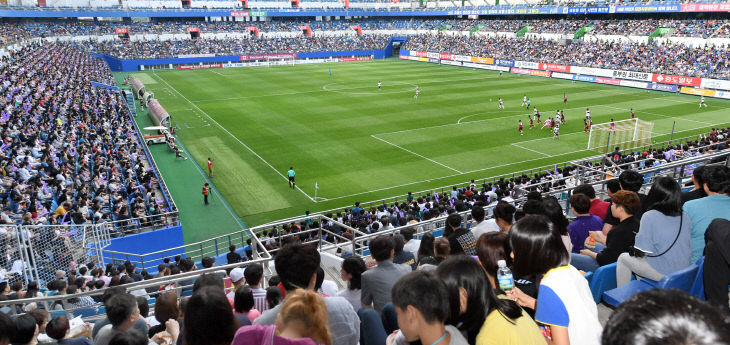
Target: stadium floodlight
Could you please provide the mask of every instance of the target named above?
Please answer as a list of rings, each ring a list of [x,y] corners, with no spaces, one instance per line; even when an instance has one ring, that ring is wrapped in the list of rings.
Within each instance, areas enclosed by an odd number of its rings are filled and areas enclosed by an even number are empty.
[[[611,150],[617,146],[622,150],[631,149],[652,144],[651,140],[654,123],[635,118],[613,122],[613,129],[611,123],[606,123],[594,124],[590,130],[587,149],[604,153],[607,147]]]

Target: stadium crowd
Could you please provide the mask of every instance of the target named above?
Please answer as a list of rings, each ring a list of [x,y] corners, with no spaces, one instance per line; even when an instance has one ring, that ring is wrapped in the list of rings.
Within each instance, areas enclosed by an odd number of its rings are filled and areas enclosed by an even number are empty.
[[[197,269],[191,259],[178,257],[159,264],[157,276],[137,272],[131,262],[103,268],[90,264],[68,273],[60,271],[48,287],[63,298],[46,309],[34,301],[21,299],[41,295],[36,284],[0,283],[0,300],[19,300],[12,307],[22,314],[12,319],[0,312],[0,344],[35,344],[39,339],[56,340],[60,344],[261,344],[268,338],[274,344],[383,345],[419,341],[425,344],[544,344],[548,341],[587,344],[630,344],[647,337],[660,344],[692,338],[692,344],[720,344],[730,342],[726,268],[727,237],[730,232],[730,216],[725,212],[730,206],[730,169],[721,165],[706,165],[695,168],[694,189],[683,194],[677,181],[667,176],[656,178],[646,194],[640,192],[644,177],[629,169],[618,175],[619,186],[606,201],[597,199],[592,185],[577,185],[571,198],[571,211],[576,217],[571,223],[557,199],[532,192],[518,210],[507,198],[500,199],[495,209],[495,224],[485,220],[484,203],[476,202],[471,209],[472,223],[469,227],[453,209],[444,216],[444,235],[436,238],[429,231],[419,238],[415,226],[373,237],[367,245],[374,264],[370,269],[362,257],[348,256],[342,262],[341,277],[348,285],[342,289],[326,278],[316,245],[304,244],[304,237],[286,237],[273,259],[277,275],[265,280],[261,263],[245,263],[232,246],[226,264],[240,265],[223,273],[205,273],[192,280],[169,283],[178,274]],[[603,326],[599,320],[597,308],[582,272],[615,262],[618,287],[629,282],[631,275],[656,280],[686,267],[704,255],[707,303],[678,290],[651,290],[634,296],[617,308]],[[48,316],[58,310],[87,307],[102,302],[107,315],[93,325],[70,325],[67,316]],[[514,286],[500,278],[498,268],[505,265],[512,270]],[[162,277],[145,288],[126,285]],[[216,262],[211,257],[203,258],[202,268],[213,268]],[[636,254],[637,248],[663,255],[643,257]],[[70,295],[104,288],[94,297]],[[294,231],[303,235],[318,225],[311,224]],[[681,327],[674,321],[682,317]]]
[[[5,271],[19,273],[17,265],[20,254],[14,244],[17,228],[2,225],[25,225],[20,234],[20,241],[32,243],[47,250],[47,255],[60,266],[69,262],[72,241],[78,241],[84,232],[37,225],[80,225],[119,221],[116,225],[121,228],[129,226],[128,219],[169,212],[169,208],[160,192],[156,176],[150,167],[129,117],[125,98],[105,88],[93,88],[91,81],[114,85],[114,80],[107,66],[103,61],[62,45],[48,44],[41,46],[32,45],[11,54],[12,60],[0,67],[0,136],[2,140],[0,151],[0,202],[2,206],[0,226],[0,267]]]
[[[643,72],[654,72],[686,76],[707,77],[724,79],[730,77],[730,68],[729,49],[725,47],[691,48],[683,45],[663,44],[650,44],[607,42],[590,42],[574,41],[565,45],[559,45],[550,40],[476,36],[419,35],[410,37],[403,49],[433,52],[445,52],[456,54],[538,62],[549,61],[553,63],[611,69],[619,69]]]

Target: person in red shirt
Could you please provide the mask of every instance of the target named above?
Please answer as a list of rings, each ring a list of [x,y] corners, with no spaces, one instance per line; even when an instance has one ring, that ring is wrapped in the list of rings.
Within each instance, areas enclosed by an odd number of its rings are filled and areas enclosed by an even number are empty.
[[[209,178],[213,178],[213,159],[209,157],[207,161],[207,165],[209,172]]]
[[[591,201],[589,213],[603,219],[607,213],[610,203],[596,198],[595,190],[592,185],[588,184],[585,184],[578,186],[574,189],[573,194],[578,193],[586,195]]]

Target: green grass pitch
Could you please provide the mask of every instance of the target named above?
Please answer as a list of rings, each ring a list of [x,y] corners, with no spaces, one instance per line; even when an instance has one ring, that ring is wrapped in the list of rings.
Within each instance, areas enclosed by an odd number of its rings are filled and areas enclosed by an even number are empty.
[[[215,159],[215,185],[238,215],[250,226],[303,213],[352,205],[356,201],[369,201],[569,160],[597,154],[586,150],[588,137],[583,131],[585,108],[590,107],[594,124],[630,118],[629,108],[634,108],[638,118],[654,122],[655,140],[666,139],[676,121],[675,138],[703,132],[708,128],[728,125],[727,101],[708,99],[709,108],[698,108],[699,97],[526,76],[417,62],[389,59],[367,62],[185,71],[144,72],[133,74],[142,79],[172,116],[179,137],[201,167],[205,167],[208,156]],[[527,115],[533,113],[519,106],[525,93],[545,118],[563,108],[568,122],[561,129],[561,138],[556,142],[548,129],[529,129]],[[290,166],[295,167],[298,190],[289,189],[285,175]],[[519,135],[516,124],[520,118],[526,127],[524,136]],[[506,109],[498,110],[498,97],[503,98]],[[416,86],[422,90],[418,100],[414,98]],[[568,95],[568,106],[563,105],[563,92]],[[197,194],[200,186],[190,185]]]

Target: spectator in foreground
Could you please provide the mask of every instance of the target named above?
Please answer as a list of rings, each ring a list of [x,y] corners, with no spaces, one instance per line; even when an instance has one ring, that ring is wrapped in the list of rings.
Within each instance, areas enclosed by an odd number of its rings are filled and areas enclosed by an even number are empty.
[[[301,244],[289,244],[280,249],[275,258],[275,267],[287,296],[299,288],[313,289],[316,279],[316,271],[320,264],[320,256],[314,246]],[[360,338],[359,318],[348,301],[340,297],[328,297],[323,299],[327,309],[327,317],[332,335],[332,345],[356,345]],[[282,303],[268,310],[255,320],[254,324],[261,325],[274,325],[278,315],[282,308]]]
[[[281,345],[315,345],[320,344],[333,345],[332,336],[329,329],[328,312],[324,299],[312,290],[298,289],[287,293],[287,298],[281,307],[276,319],[275,325],[255,325],[241,327],[236,333],[231,345],[258,345],[262,344]]]
[[[707,195],[706,197],[686,202],[683,207],[684,211],[688,214],[692,221],[691,242],[692,254],[691,263],[695,263],[703,254],[705,243],[705,233],[709,225],[714,219],[719,218],[730,220],[730,195],[730,168],[722,166],[707,166],[703,175],[703,179],[705,180],[704,189]]]
[[[536,310],[535,320],[552,336],[552,344],[575,344],[596,345],[600,344],[601,325],[598,319],[597,308],[592,296],[587,282],[580,272],[570,265],[570,258],[558,234],[551,229],[552,224],[546,218],[539,216],[528,216],[517,222],[510,233],[510,245],[513,251],[514,263],[514,273],[518,275],[541,275],[538,298],[535,301],[515,287],[508,295],[522,306]]]
[[[262,314],[258,310],[254,308],[254,298],[251,287],[246,286],[241,286],[235,291],[234,306],[234,316],[243,324],[252,324],[255,319]],[[250,322],[246,323],[240,319],[245,318]]]
[[[705,182],[703,176],[706,167],[704,164],[693,169],[692,174],[692,179],[693,187],[690,191],[682,193],[681,200],[683,204],[689,201],[698,199],[706,197],[707,195],[704,190],[704,186]]]
[[[620,345],[651,344],[714,345],[719,344],[730,344],[730,315],[722,312],[708,303],[702,301],[679,290],[652,289],[637,294],[629,298],[616,309],[608,320],[602,335],[602,344]]]
[[[435,238],[433,234],[429,232],[429,233],[424,233],[420,241],[417,256],[417,261],[420,263],[423,257],[435,257],[434,246]]]
[[[730,221],[720,218],[712,221],[705,234],[706,244],[703,277],[706,299],[710,304],[719,306],[724,309],[727,313],[730,313],[730,307],[728,303],[728,292],[727,288],[730,284]]]
[[[18,317],[14,319],[15,334],[11,341],[12,345],[32,345],[37,344],[37,337],[39,333],[37,324],[32,316],[26,314]]]
[[[229,248],[229,252],[226,256],[228,264],[237,263],[242,261],[242,259],[241,255],[236,252],[236,246],[232,244]]]
[[[16,329],[15,325],[12,319],[8,315],[4,313],[0,313],[0,345],[7,345],[15,338]]]
[[[579,194],[583,194],[589,198],[590,204],[589,213],[594,216],[600,218],[602,224],[605,216],[608,211],[610,206],[610,202],[604,201],[597,198],[594,187],[589,184],[583,184],[576,187],[573,191],[573,195]]]
[[[394,242],[392,237],[385,235],[381,235],[370,241],[369,247],[371,255],[377,263],[377,266],[367,271],[362,274],[362,287],[361,296],[362,308],[374,308],[379,314],[385,305],[391,301],[391,290],[394,284],[403,276],[411,271],[410,266],[394,264],[392,260],[394,255]]]
[[[447,237],[449,241],[451,249],[451,255],[461,254],[472,255],[476,255],[476,239],[472,233],[472,232],[465,228],[461,228],[462,218],[458,213],[451,213],[446,220],[446,229],[444,232],[444,237]]]
[[[107,304],[110,299],[115,296],[121,294],[125,293],[125,289],[122,287],[116,286],[118,287],[107,288],[103,295],[103,302],[105,307],[107,311],[107,316],[106,318],[95,323],[92,332],[92,339],[96,340],[98,336],[98,332],[105,326],[110,324],[109,314],[108,313],[109,307]],[[148,331],[148,327],[144,319],[140,319],[134,324],[134,328],[146,334]]]
[[[584,243],[589,236],[591,231],[599,232],[602,230],[603,224],[602,218],[591,213],[590,211],[591,201],[587,195],[575,192],[571,197],[570,200],[571,209],[576,218],[573,222],[568,225],[568,231],[572,245],[571,253],[580,253],[580,250],[584,249]],[[599,199],[594,199],[599,201]]]
[[[413,271],[417,266],[415,258],[411,252],[404,250],[405,241],[403,236],[399,234],[393,235],[394,247],[394,252],[393,263],[398,264],[402,264],[410,266]]]
[[[255,263],[247,266],[244,272],[244,277],[246,282],[251,289],[253,295],[254,301],[254,308],[259,311],[262,312],[268,309],[268,306],[266,302],[266,290],[261,288],[261,285],[263,281],[263,267],[260,263]]]
[[[420,246],[421,241],[413,237],[416,232],[415,228],[410,227],[400,230],[400,234],[403,236],[405,241],[404,250],[412,253],[415,259],[418,257],[418,250]]]
[[[229,345],[238,326],[229,302],[224,293],[222,287],[210,285],[205,285],[195,289],[194,294],[190,298],[185,309],[184,325],[182,333],[183,339],[183,344],[190,345]],[[216,275],[210,275],[214,277],[219,277]]]
[[[348,284],[347,288],[337,293],[337,296],[345,298],[352,305],[354,310],[357,311],[362,307],[361,298],[361,288],[362,274],[368,269],[362,258],[357,256],[349,256],[343,260],[341,271],[341,278],[343,282],[347,282]]]
[[[70,327],[68,318],[65,316],[60,316],[52,319],[46,326],[46,334],[50,337],[56,340],[59,345],[94,345],[85,337],[70,338]],[[91,324],[85,324],[89,331],[91,330]]]
[[[178,303],[177,294],[173,291],[169,291],[163,293],[157,297],[154,307],[154,317],[157,323],[158,324],[149,328],[148,337],[152,337],[156,334],[165,330],[165,325],[168,320],[177,320],[181,315]]]
[[[108,345],[112,339],[117,333],[132,329],[137,322],[141,319],[139,309],[137,303],[136,298],[130,294],[126,293],[122,293],[112,297],[105,303],[106,307],[107,316],[111,324],[106,325],[100,329],[94,340],[95,345]],[[162,335],[158,334],[148,341],[150,345],[156,344]],[[170,320],[176,324],[176,321]]]
[[[421,271],[417,271],[408,274],[399,280],[392,289],[392,299],[396,312],[400,330],[395,337],[396,345],[402,342],[398,340],[405,340],[409,342],[420,341],[421,344],[435,344],[468,345],[467,341],[456,327],[444,324],[450,312],[448,293],[443,283],[431,273]]]
[[[646,198],[648,210],[641,219],[639,230],[635,238],[635,250],[620,254],[616,265],[617,286],[622,286],[629,283],[633,273],[639,278],[647,278],[658,282],[666,275],[680,270],[690,265],[691,251],[690,244],[691,220],[687,214],[683,213],[681,203],[681,192],[679,184],[672,178],[668,176],[662,176],[655,180]],[[639,250],[647,251],[647,253],[640,252]]]

